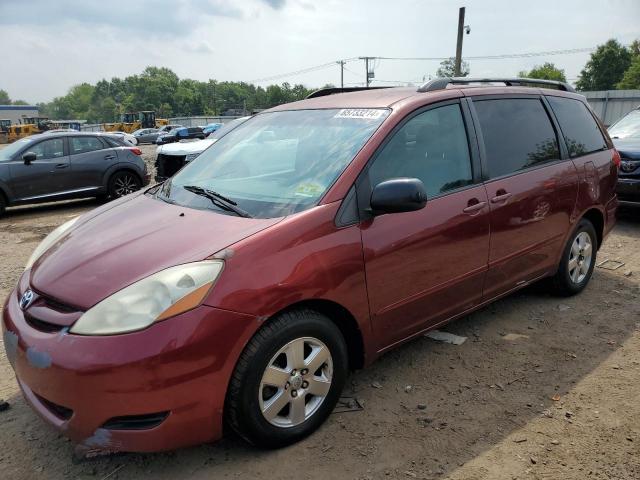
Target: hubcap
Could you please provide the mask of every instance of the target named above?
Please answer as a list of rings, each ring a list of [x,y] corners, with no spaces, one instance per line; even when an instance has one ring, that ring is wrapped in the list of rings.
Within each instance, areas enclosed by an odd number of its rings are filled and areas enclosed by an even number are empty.
[[[115,189],[114,187],[115,192],[118,197],[122,196],[127,195],[136,191],[138,187],[137,186],[137,180],[130,175],[123,175],[116,179],[114,183]]]
[[[580,232],[577,236],[572,244],[568,266],[569,275],[572,281],[577,284],[582,282],[586,277],[590,268],[592,260],[592,244],[591,237],[585,232]]]
[[[263,374],[258,394],[260,408],[265,419],[273,425],[285,428],[291,427],[301,424],[316,412],[328,394],[332,383],[333,367],[332,358],[328,347],[318,339],[311,337],[302,337],[294,340],[285,345],[272,357]]]

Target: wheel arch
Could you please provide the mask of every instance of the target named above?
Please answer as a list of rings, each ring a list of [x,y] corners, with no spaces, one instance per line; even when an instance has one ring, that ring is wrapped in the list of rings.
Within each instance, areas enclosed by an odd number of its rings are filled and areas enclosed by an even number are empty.
[[[143,182],[143,179],[139,172],[137,172],[135,168],[125,163],[122,163],[115,165],[105,172],[104,188],[108,190],[110,182],[114,175],[121,172],[129,172],[134,174],[138,179],[142,186]]]
[[[360,369],[364,367],[365,363],[365,354],[364,339],[359,325],[355,317],[343,306],[338,303],[331,300],[321,299],[310,299],[300,301],[290,305],[280,310],[269,317],[265,322],[268,322],[284,312],[292,310],[307,309],[313,310],[325,316],[335,324],[341,332],[345,340],[347,347],[350,369]]]
[[[596,231],[597,239],[597,247],[598,251],[602,243],[604,238],[604,234],[605,220],[603,212],[599,209],[594,207],[589,209],[582,214],[581,219],[585,219],[590,221],[594,227]]]

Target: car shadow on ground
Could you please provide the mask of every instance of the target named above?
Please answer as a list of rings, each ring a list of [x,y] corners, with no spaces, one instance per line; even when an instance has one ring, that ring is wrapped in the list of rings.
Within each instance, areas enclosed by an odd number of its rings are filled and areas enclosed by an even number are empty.
[[[41,219],[43,215],[51,215],[80,214],[89,209],[95,208],[107,202],[105,200],[101,200],[94,198],[85,199],[71,200],[66,201],[24,205],[7,208],[4,214],[0,218],[0,222],[7,221],[29,219],[32,217],[37,217]]]
[[[194,478],[253,477],[290,478],[290,461],[304,466],[304,478],[324,478],[334,472],[336,478],[350,478],[395,476],[410,468],[440,476],[473,459],[554,406],[553,396],[564,395],[619,348],[636,328],[638,313],[630,313],[630,305],[639,292],[638,282],[619,273],[598,269],[586,291],[576,297],[560,299],[546,294],[539,288],[527,288],[445,327],[447,331],[467,337],[468,341],[459,346],[443,344],[421,337],[385,355],[369,368],[352,374],[343,395],[358,399],[365,406],[362,411],[332,415],[324,426],[308,439],[285,449],[270,452],[253,448],[230,436],[220,442],[166,453],[113,455],[72,464],[72,444],[38,418],[18,394],[9,399],[13,408],[1,414],[0,448],[5,451],[15,448],[28,454],[18,465],[3,465],[16,474],[14,478],[31,478],[35,468],[43,478],[51,478],[114,474],[112,478],[180,478],[188,475]],[[620,229],[637,228],[639,222],[623,221]]]

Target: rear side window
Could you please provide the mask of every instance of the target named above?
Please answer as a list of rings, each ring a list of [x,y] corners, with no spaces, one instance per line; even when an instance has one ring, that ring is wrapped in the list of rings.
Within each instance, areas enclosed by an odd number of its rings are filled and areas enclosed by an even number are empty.
[[[548,96],[547,98],[557,118],[568,148],[570,157],[576,157],[597,151],[602,150],[607,148],[606,143],[597,123],[585,105],[578,100],[567,98]]]
[[[70,137],[70,154],[72,155],[77,154],[104,149],[105,147],[101,141],[96,137],[90,137]]]
[[[560,156],[556,135],[545,108],[539,99],[499,99],[473,101],[479,120],[483,136],[490,179],[513,173],[551,161],[558,160]]]
[[[372,187],[383,181],[394,178],[407,177],[420,179],[424,184],[429,197],[438,196],[450,190],[454,190],[473,183],[471,163],[466,131],[461,111],[458,103],[431,109],[412,118],[394,134],[369,169],[369,179]]]

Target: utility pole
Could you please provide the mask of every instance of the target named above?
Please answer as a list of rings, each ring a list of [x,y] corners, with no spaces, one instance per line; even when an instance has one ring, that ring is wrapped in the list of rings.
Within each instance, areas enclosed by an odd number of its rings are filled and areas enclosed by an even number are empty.
[[[377,57],[359,57],[359,59],[361,59],[365,61],[366,79],[366,87],[369,88],[371,79],[375,78],[375,76],[374,72],[369,70],[369,60],[373,60]]]
[[[344,80],[343,82],[344,76],[344,66],[346,62],[343,60],[341,60],[337,62],[340,66],[341,71],[340,76],[341,80],[340,81],[341,88],[344,88]]]
[[[465,15],[465,7],[461,7],[459,10],[458,28],[457,35],[457,42],[455,62],[454,75],[455,77],[459,77],[461,74],[462,47],[463,41],[464,21]]]

